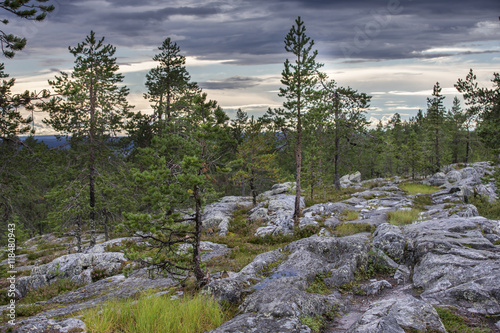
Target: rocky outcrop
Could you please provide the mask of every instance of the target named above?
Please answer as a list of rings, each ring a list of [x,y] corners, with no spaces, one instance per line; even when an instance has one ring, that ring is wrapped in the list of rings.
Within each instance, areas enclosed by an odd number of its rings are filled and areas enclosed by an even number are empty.
[[[120,269],[129,264],[123,253],[117,252],[105,252],[108,246],[112,246],[120,244],[125,241],[139,241],[139,238],[121,238],[99,244],[87,250],[86,253],[78,253],[66,255],[57,258],[47,264],[33,267],[31,271],[31,275],[19,278],[16,282],[16,293],[18,297],[24,297],[28,291],[37,289],[45,285],[51,284],[59,279],[68,279],[82,285],[84,285],[92,283],[92,271],[101,270],[103,275],[110,276],[118,273]]]
[[[488,315],[500,315],[500,287],[498,283],[500,279],[500,252],[498,247],[492,244],[485,234],[499,234],[500,226],[498,221],[493,221],[480,217],[471,218],[453,218],[438,220],[432,220],[410,225],[403,228],[405,236],[409,239],[408,250],[412,255],[414,264],[413,283],[416,288],[423,288],[422,299],[433,304],[454,304],[462,306],[472,312]]]
[[[206,205],[203,211],[202,219],[203,227],[207,229],[210,228],[215,228],[219,230],[219,235],[224,236],[227,234],[230,221],[232,217],[234,211],[243,208],[252,206],[252,197],[246,197],[228,196],[222,198],[219,202],[211,203],[213,204]]]
[[[435,309],[430,305],[409,295],[401,299],[395,300],[384,300],[372,305],[353,326],[346,332],[353,333],[402,333],[411,331],[420,332],[440,332],[447,333]]]
[[[495,185],[491,178],[494,172],[494,166],[489,162],[477,162],[460,169],[461,165],[455,164],[446,166],[443,171],[435,174],[423,182],[430,185],[441,186],[443,190],[433,195],[437,199],[442,201],[457,199],[462,201],[467,197],[473,195],[481,195],[487,197],[490,202],[495,202],[498,198]]]
[[[206,291],[215,295],[218,299],[234,303],[241,302],[240,309],[242,313],[212,332],[251,332],[259,330],[259,332],[309,332],[307,326],[301,325],[299,320],[300,316],[310,316],[321,315],[339,306],[340,296],[339,292],[325,295],[311,293],[306,290],[319,273],[326,277],[323,282],[331,286],[337,286],[353,280],[355,271],[367,263],[369,247],[369,239],[365,234],[341,238],[312,236],[289,244],[282,251],[277,250],[257,256],[254,261],[232,277],[213,281],[206,287]],[[280,323],[278,327],[270,322]]]

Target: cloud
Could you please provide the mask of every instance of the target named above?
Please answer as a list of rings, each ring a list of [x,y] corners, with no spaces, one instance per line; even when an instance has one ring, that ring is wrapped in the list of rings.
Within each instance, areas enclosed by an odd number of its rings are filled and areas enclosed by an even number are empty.
[[[204,82],[200,82],[199,86],[204,89],[217,89],[221,90],[234,89],[243,89],[252,87],[256,86],[263,81],[263,79],[252,77],[233,76],[220,80],[212,80]]]

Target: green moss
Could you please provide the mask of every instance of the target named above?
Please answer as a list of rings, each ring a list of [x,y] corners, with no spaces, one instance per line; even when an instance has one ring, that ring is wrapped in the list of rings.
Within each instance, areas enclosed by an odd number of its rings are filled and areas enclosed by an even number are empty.
[[[299,317],[299,321],[300,320],[302,324],[307,325],[311,330],[311,332],[315,333],[319,333],[324,328],[325,324],[325,322],[322,316],[316,315],[314,316],[303,316]]]

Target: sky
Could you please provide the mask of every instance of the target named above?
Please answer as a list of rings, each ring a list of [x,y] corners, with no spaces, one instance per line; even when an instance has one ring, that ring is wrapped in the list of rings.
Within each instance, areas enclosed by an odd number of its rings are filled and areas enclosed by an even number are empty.
[[[49,89],[48,81],[63,71],[70,73],[74,65],[74,58],[67,49],[82,42],[91,30],[117,48],[116,58],[130,91],[129,100],[137,111],[152,112],[149,102],[143,98],[146,72],[157,65],[152,60],[162,42],[168,37],[179,45],[181,52],[187,59],[186,68],[195,82],[233,118],[238,108],[258,117],[269,108],[280,107],[283,101],[278,95],[284,60],[292,57],[284,50],[284,39],[299,15],[305,23],[306,33],[315,43],[314,47],[318,52],[317,61],[324,64],[323,71],[340,86],[347,86],[373,96],[366,116],[375,124],[380,120],[387,121],[396,111],[405,119],[427,108],[427,98],[431,96],[434,84],[438,81],[446,98],[445,105],[450,108],[454,96],[461,96],[453,86],[459,78],[464,78],[472,67],[481,86],[492,87],[493,72],[500,72],[500,0],[490,0],[246,0],[166,0],[49,0],[56,8],[42,23],[20,20],[3,13],[10,21],[3,31],[28,38],[28,45],[12,59],[3,59],[6,73],[16,78],[16,91]],[[53,133],[40,120],[47,115],[35,114],[36,135]]]

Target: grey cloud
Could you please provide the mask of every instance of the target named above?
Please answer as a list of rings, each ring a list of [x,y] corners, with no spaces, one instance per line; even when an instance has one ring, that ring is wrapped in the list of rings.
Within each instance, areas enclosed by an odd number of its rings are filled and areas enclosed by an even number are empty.
[[[221,90],[236,89],[240,89],[249,88],[257,85],[264,80],[252,77],[235,76],[231,76],[233,77],[226,78],[222,80],[201,82],[199,84],[200,87],[204,89],[216,89]]]

